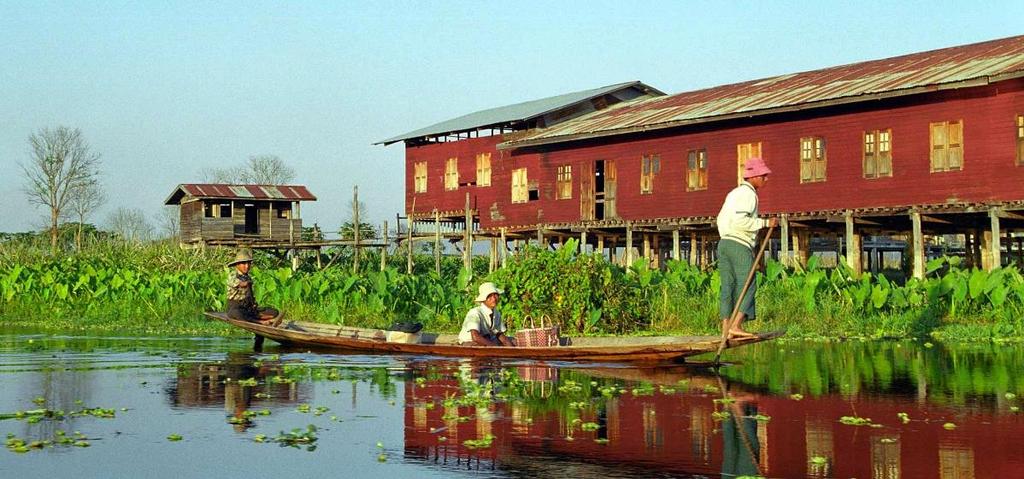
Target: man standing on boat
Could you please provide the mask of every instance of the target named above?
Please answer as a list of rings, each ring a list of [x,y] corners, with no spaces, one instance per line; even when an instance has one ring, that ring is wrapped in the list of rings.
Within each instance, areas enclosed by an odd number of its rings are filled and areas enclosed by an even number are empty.
[[[749,337],[754,335],[742,329],[742,322],[755,318],[755,299],[756,281],[752,283],[742,299],[737,318],[728,331],[730,317],[737,303],[749,271],[754,267],[754,249],[757,233],[762,228],[768,226],[774,227],[778,220],[774,218],[764,219],[758,217],[758,201],[757,190],[764,186],[771,172],[761,157],[757,157],[746,160],[743,170],[743,181],[727,195],[723,205],[717,217],[717,226],[720,237],[717,250],[721,284],[720,297],[720,316],[722,320],[722,333],[730,338]]]
[[[506,334],[506,327],[502,320],[500,312],[496,310],[502,291],[490,282],[485,282],[478,287],[478,294],[474,301],[478,304],[466,314],[458,339],[461,345],[492,346],[515,346],[514,342]]]

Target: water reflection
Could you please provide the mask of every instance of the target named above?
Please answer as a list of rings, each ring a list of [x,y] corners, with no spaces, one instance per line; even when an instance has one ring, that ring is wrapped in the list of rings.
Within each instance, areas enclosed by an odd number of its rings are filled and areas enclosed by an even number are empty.
[[[623,366],[444,360],[429,358],[347,356],[271,348],[256,354],[239,345],[201,348],[201,353],[160,347],[107,348],[92,341],[80,350],[69,340],[60,347],[29,350],[12,341],[0,341],[0,373],[11,387],[0,389],[0,414],[33,407],[31,399],[43,395],[46,407],[71,411],[88,406],[129,407],[112,420],[84,419],[81,426],[98,439],[88,450],[64,449],[67,467],[54,473],[75,471],[78,463],[106,463],[101,455],[153,454],[173,431],[187,438],[174,446],[189,457],[216,457],[216,448],[271,470],[305,476],[324,470],[355,470],[354,476],[445,477],[466,473],[494,477],[640,477],[761,475],[767,477],[940,477],[944,478],[1013,477],[1024,464],[1024,450],[1017,441],[1024,429],[1019,410],[1024,347],[967,346],[952,348],[905,343],[780,343],[751,347],[720,372],[698,367],[631,368]],[[255,443],[254,436],[316,424],[320,438],[315,452],[298,452]],[[69,421],[28,422],[0,418],[0,433],[43,439],[80,424]],[[301,404],[330,409],[325,416],[302,410]]]

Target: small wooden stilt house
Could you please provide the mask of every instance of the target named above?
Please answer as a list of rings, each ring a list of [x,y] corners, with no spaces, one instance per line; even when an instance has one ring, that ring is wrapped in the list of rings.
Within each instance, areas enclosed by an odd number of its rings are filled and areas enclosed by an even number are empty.
[[[165,205],[180,205],[180,241],[186,244],[198,243],[228,245],[294,242],[300,239],[302,224],[300,216],[300,204],[304,201],[315,201],[316,197],[303,185],[240,185],[218,184],[179,184],[165,201]]]

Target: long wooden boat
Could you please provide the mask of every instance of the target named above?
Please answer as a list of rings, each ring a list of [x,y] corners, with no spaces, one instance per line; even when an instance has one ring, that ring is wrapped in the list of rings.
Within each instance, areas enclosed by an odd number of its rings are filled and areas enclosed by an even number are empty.
[[[275,324],[263,324],[231,319],[223,312],[205,312],[206,316],[221,321],[283,344],[323,348],[342,351],[387,354],[431,355],[457,357],[511,358],[545,360],[658,363],[667,362],[679,362],[689,356],[716,351],[720,342],[719,336],[608,337],[562,337],[560,346],[534,347],[490,347],[458,344],[457,335],[447,334],[422,333],[419,344],[387,342],[385,330],[350,327],[310,322],[286,320]],[[781,337],[784,332],[770,332],[747,338],[728,340],[727,349]]]

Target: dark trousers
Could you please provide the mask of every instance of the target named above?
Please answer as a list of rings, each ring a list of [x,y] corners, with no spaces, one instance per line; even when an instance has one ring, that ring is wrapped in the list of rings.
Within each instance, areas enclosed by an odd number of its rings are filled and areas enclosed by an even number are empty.
[[[279,311],[273,308],[260,308],[254,303],[228,300],[227,309],[226,313],[229,318],[239,320],[251,322],[260,322],[261,316],[278,317]]]

